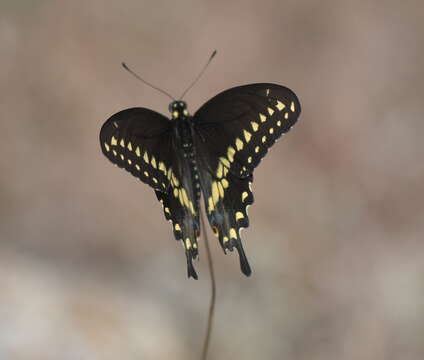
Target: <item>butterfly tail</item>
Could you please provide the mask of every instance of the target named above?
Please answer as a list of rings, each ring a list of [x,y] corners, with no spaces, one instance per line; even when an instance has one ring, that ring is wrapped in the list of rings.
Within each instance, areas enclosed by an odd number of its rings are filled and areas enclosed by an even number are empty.
[[[189,251],[191,250],[186,250],[187,268],[187,272],[188,278],[192,277],[193,279],[197,280],[198,278],[197,274],[193,265],[192,260],[197,257],[197,253],[195,254]]]
[[[241,243],[241,240],[237,240],[236,245],[235,245],[239,255],[240,265],[241,271],[242,271],[244,275],[249,276],[251,275],[252,271],[244,251],[243,247]]]

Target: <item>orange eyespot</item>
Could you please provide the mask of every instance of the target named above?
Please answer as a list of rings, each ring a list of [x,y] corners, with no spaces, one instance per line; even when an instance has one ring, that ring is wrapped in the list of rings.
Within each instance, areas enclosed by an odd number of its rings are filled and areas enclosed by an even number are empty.
[[[212,226],[212,230],[214,235],[217,236],[218,236],[219,232],[218,234],[218,228],[214,226]]]

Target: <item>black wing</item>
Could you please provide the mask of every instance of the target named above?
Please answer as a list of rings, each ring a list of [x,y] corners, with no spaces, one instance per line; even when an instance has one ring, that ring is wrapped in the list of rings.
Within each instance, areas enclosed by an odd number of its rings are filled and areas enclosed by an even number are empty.
[[[100,143],[103,154],[113,163],[119,167],[123,168],[142,181],[156,190],[162,191],[166,191],[169,187],[170,182],[168,178],[168,173],[172,166],[172,124],[170,120],[160,114],[148,109],[142,108],[131,108],[119,112],[110,117],[103,125],[100,132]]]
[[[196,150],[200,169],[200,177],[208,219],[224,250],[236,248],[239,252],[242,271],[249,276],[251,272],[241,242],[239,230],[248,226],[249,222],[247,211],[247,206],[253,203],[253,195],[250,189],[250,185],[253,180],[253,171],[277,139],[295,124],[300,113],[300,104],[295,94],[288,88],[274,84],[263,83],[241,86],[224,91],[213,98],[200,108],[193,117],[195,133]]]
[[[198,256],[197,240],[199,233],[199,218],[197,201],[190,172],[185,168],[186,164],[181,158],[180,153],[176,150],[182,148],[179,140],[175,135],[175,129],[172,122],[165,117],[153,111],[143,108],[133,108],[119,112],[108,119],[103,126],[100,133],[100,142],[103,154],[116,165],[129,171],[130,173],[155,189],[156,196],[162,205],[166,219],[172,222],[174,235],[177,240],[183,240],[187,259],[188,275],[197,279],[196,273],[192,264],[192,259]]]

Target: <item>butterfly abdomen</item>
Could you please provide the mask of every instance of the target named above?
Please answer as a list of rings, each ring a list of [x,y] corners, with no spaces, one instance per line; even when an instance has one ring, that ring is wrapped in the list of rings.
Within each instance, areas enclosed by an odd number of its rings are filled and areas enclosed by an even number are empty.
[[[199,208],[200,190],[200,184],[197,164],[196,162],[195,151],[193,141],[193,132],[192,127],[191,118],[185,117],[183,119],[179,119],[176,128],[177,136],[180,140],[180,144],[182,148],[182,155],[184,160],[187,164],[186,171],[190,173],[184,175],[189,176],[191,185],[193,186],[194,192],[196,195],[196,204]]]

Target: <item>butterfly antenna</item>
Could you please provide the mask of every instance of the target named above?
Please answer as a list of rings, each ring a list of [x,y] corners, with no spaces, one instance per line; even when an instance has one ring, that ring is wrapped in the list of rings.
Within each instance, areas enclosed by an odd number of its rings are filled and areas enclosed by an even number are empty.
[[[123,68],[133,75],[135,77],[141,81],[145,84],[155,89],[160,92],[169,97],[174,101],[176,99],[167,92],[153,85],[142,78],[128,67],[125,62],[122,62],[122,64]]]
[[[194,85],[200,78],[203,74],[210,63],[216,54],[218,50],[214,50],[209,59],[199,74],[194,80],[183,93],[179,98],[181,101],[186,94]]]

